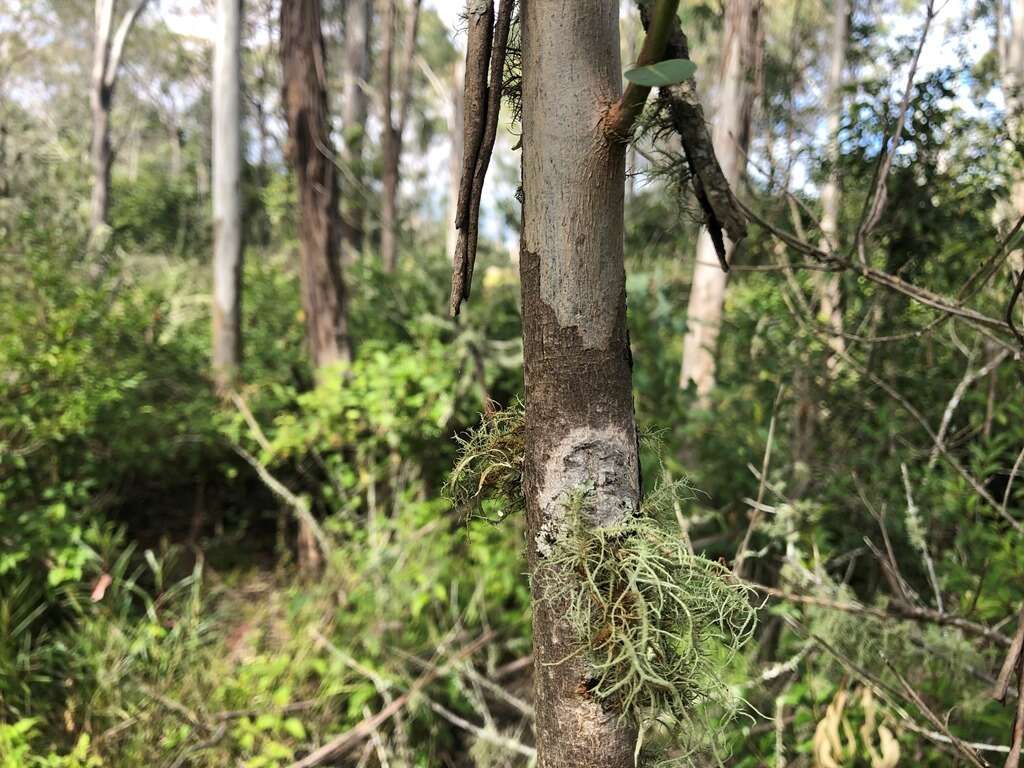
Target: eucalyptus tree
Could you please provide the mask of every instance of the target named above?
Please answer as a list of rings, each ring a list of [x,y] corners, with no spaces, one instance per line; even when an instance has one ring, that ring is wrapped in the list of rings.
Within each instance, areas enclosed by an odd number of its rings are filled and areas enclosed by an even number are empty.
[[[283,78],[282,99],[288,126],[287,157],[294,171],[298,195],[298,218],[301,291],[309,351],[314,367],[318,369],[351,357],[345,302],[346,296],[339,255],[341,227],[338,203],[339,191],[331,138],[326,91],[326,57],[322,32],[320,0],[282,0],[280,14],[280,51]]]
[[[90,102],[92,119],[91,158],[93,184],[91,200],[90,227],[93,233],[107,223],[109,208],[109,195],[113,157],[110,122],[114,92],[121,70],[122,58],[127,40],[138,18],[147,5],[148,0],[135,0],[122,17],[115,30],[114,23],[117,10],[117,0],[96,0],[92,70],[91,75]]]
[[[714,147],[729,185],[734,190],[744,177],[757,75],[760,64],[762,38],[759,31],[761,0],[729,0],[725,3],[717,94],[715,100],[713,137]],[[685,388],[692,381],[701,400],[705,402],[715,383],[715,356],[725,299],[727,276],[716,258],[716,247],[710,232],[704,231],[699,238],[687,311],[687,330],[684,340],[680,385]],[[735,244],[727,243],[727,261]]]
[[[821,230],[822,236],[820,246],[827,253],[838,247],[837,237],[842,195],[838,167],[840,153],[839,134],[843,105],[843,85],[848,39],[848,24],[851,11],[850,0],[834,0],[830,60],[827,84],[827,120],[828,144],[827,148],[828,176],[821,193],[822,207]],[[829,343],[840,352],[845,348],[842,335],[843,327],[841,279],[838,274],[822,273],[820,280],[820,313],[834,333]]]
[[[613,692],[624,687],[595,672],[590,653],[604,627],[579,626],[570,593],[585,582],[563,556],[577,536],[597,535],[615,526],[635,526],[621,538],[634,542],[643,537],[638,436],[633,404],[632,363],[627,325],[624,258],[625,157],[635,126],[653,86],[658,85],[695,177],[707,179],[702,206],[714,195],[725,220],[729,198],[691,85],[681,85],[694,72],[677,18],[678,0],[641,3],[646,36],[628,87],[622,89],[618,0],[520,0],[521,76],[523,223],[520,260],[526,398],[522,487],[533,600],[534,674],[538,763],[543,768],[623,768],[634,765],[640,743],[639,730],[664,713],[617,706]],[[467,56],[465,81],[464,162],[456,224],[460,235],[453,266],[451,309],[454,315],[470,293],[480,198],[496,130],[514,2],[473,0],[467,3]],[[650,659],[634,659],[640,668]]]
[[[385,0],[381,55],[382,61],[381,112],[383,125],[382,136],[382,184],[380,252],[384,271],[393,271],[397,265],[398,210],[401,157],[412,97],[413,69],[422,0],[411,0],[401,15],[404,19],[403,36],[399,47],[398,40],[399,0]],[[401,57],[396,67],[397,56]]]
[[[342,200],[342,241],[343,257],[346,263],[354,262],[363,249],[365,225],[365,169],[364,152],[370,88],[369,84],[372,42],[373,0],[350,0],[345,4],[344,29],[344,61],[342,107],[343,159],[348,170],[351,190]]]
[[[218,390],[225,391],[234,383],[239,365],[241,350],[241,318],[242,238],[241,174],[242,163],[240,95],[241,91],[241,32],[242,0],[217,0],[212,99],[213,123],[213,209],[214,243],[213,266],[212,357],[214,379]]]

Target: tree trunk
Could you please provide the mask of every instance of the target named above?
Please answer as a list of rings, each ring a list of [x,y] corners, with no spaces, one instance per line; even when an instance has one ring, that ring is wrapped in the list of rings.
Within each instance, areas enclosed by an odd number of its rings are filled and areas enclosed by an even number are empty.
[[[846,56],[848,19],[850,11],[848,0],[835,0],[830,68],[828,82],[828,112],[827,119],[829,176],[822,190],[821,250],[828,252],[838,248],[838,222],[841,205],[841,192],[839,175],[837,166],[839,158],[839,131],[843,106],[842,90]],[[841,282],[839,274],[820,273],[820,314],[835,335],[830,337],[829,345],[838,352],[844,352]]]
[[[464,111],[464,97],[465,61],[462,56],[458,56],[453,66],[451,93],[448,114],[448,131],[450,140],[448,210],[447,218],[446,251],[450,259],[454,257],[457,245],[458,235],[456,221],[464,158],[464,137],[463,133]]]
[[[321,27],[320,0],[283,0],[281,7],[282,98],[289,130],[287,154],[295,173],[299,201],[298,212],[301,292],[307,331],[307,340],[313,365],[317,369],[350,357],[350,344],[347,329],[344,286],[339,259],[340,231],[339,196],[330,135],[326,93],[326,62]]]
[[[342,200],[342,256],[345,264],[355,263],[362,251],[364,238],[365,198],[364,167],[364,146],[368,109],[368,82],[370,75],[370,28],[372,13],[372,0],[349,0],[345,12],[345,74],[343,91],[342,123],[344,139],[344,162],[351,176],[351,192]]]
[[[1024,140],[1024,0],[1010,0],[1010,27],[1008,36],[1004,39],[1001,18],[998,25],[998,32],[1001,78],[1006,111],[1006,127],[1011,140],[1018,147]],[[1009,210],[999,217],[1010,226],[1024,213],[1024,176],[1017,164],[1013,164],[1010,188]],[[1009,261],[1012,269],[1024,269],[1024,257],[1019,249],[1011,254]]]
[[[213,213],[214,235],[212,332],[212,361],[215,386],[224,393],[234,385],[237,376],[241,351],[240,303],[242,268],[241,176],[240,51],[242,0],[217,0],[212,102],[213,122]]]
[[[91,126],[91,143],[90,156],[93,178],[90,213],[90,232],[92,236],[107,223],[109,210],[109,195],[113,154],[110,137],[110,118],[113,96],[126,40],[138,17],[144,9],[148,0],[138,0],[122,19],[115,33],[113,23],[115,12],[115,0],[96,0],[93,57],[90,88]]]
[[[99,83],[93,82],[91,99],[92,129],[91,150],[90,154],[93,179],[90,210],[90,231],[94,234],[107,223],[109,211],[109,192],[111,179],[112,151],[110,139],[110,115],[112,92],[104,86],[101,79]]]
[[[524,200],[521,268],[527,414],[525,494],[527,509],[528,554],[533,580],[536,727],[540,768],[624,768],[632,765],[637,731],[592,699],[586,687],[586,670],[563,606],[546,599],[546,584],[556,577],[544,557],[558,533],[567,495],[587,485],[593,489],[587,514],[592,524],[608,524],[637,508],[639,501],[639,466],[631,384],[631,364],[626,319],[623,251],[624,145],[607,142],[602,120],[604,110],[621,95],[617,0],[522,0],[523,68],[523,180]]]
[[[109,192],[112,155],[110,136],[110,113],[112,98],[112,89],[107,87],[105,83],[113,29],[114,0],[96,0],[93,57],[90,88],[91,128],[90,160],[93,177],[90,212],[90,230],[93,234],[107,222],[109,207]]]
[[[406,14],[401,66],[397,78],[398,101],[397,116],[394,108],[395,100],[394,44],[397,22],[397,0],[387,0],[382,54],[384,58],[383,97],[382,178],[383,196],[381,207],[381,258],[385,272],[393,272],[397,265],[398,215],[398,196],[400,180],[400,166],[403,140],[411,96],[412,66],[416,48],[419,14],[422,0],[413,0]]]
[[[719,85],[712,140],[725,177],[732,189],[736,190],[744,175],[756,79],[760,64],[759,20],[761,5],[760,0],[728,0],[725,9]],[[692,380],[701,401],[704,405],[715,384],[715,354],[724,304],[727,276],[720,268],[711,238],[705,230],[699,238],[687,314],[688,325],[684,345],[680,386],[686,388]],[[732,243],[727,243],[730,259],[733,249]]]

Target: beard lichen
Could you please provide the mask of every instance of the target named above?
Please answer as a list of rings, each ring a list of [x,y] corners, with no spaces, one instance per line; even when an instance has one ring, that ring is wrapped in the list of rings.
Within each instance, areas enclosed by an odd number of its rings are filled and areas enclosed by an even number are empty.
[[[456,508],[471,517],[476,516],[497,522],[524,508],[522,478],[525,459],[525,410],[522,401],[517,400],[510,405],[482,418],[480,424],[462,436],[457,436],[458,455],[445,487],[445,493]]]
[[[573,655],[584,658],[588,692],[609,711],[638,725],[645,757],[662,752],[660,765],[692,765],[697,753],[716,752],[717,728],[737,710],[737,698],[726,681],[726,667],[754,632],[756,616],[753,591],[737,580],[725,566],[693,553],[686,536],[678,527],[683,499],[693,497],[687,481],[665,482],[646,495],[638,509],[623,508],[621,516],[609,523],[594,519],[595,482],[579,482],[560,498],[560,532],[541,553],[535,576],[542,579],[544,596],[565,618],[579,643]],[[459,510],[497,522],[524,508],[522,482],[525,459],[525,423],[523,402],[519,401],[482,419],[480,425],[459,438],[459,456],[446,484],[446,493]],[[642,433],[641,443],[657,442],[654,434]]]
[[[641,732],[673,733],[679,747],[691,736],[685,728],[713,706],[729,712],[734,708],[733,697],[723,678],[724,666],[753,634],[756,614],[750,589],[737,581],[725,567],[691,552],[684,537],[664,521],[664,508],[673,504],[686,483],[672,483],[655,490],[637,511],[608,526],[588,525],[586,488],[564,500],[573,526],[544,561],[545,598],[560,607],[579,641],[578,652],[584,656],[588,675],[588,692],[610,710],[638,725]]]

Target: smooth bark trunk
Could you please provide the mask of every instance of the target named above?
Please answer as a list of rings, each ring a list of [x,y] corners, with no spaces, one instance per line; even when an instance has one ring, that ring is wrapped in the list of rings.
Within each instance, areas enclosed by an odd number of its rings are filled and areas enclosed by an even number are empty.
[[[1009,0],[1008,4],[998,0],[996,19],[996,44],[1000,67],[1000,75],[1006,115],[1005,124],[1010,143],[1006,151],[1014,153],[1024,139],[1024,0]],[[1011,163],[1009,198],[995,207],[994,216],[996,225],[1007,231],[1024,213],[1024,174],[1017,163]],[[1014,249],[1007,258],[1011,279],[1015,273],[1024,269],[1024,250]],[[1009,29],[1005,31],[1006,11],[1009,12]]]
[[[101,84],[94,84],[91,101],[92,121],[92,133],[90,154],[93,180],[90,208],[90,231],[94,234],[108,222],[109,208],[109,192],[111,180],[111,171],[113,155],[110,138],[110,118],[111,92]]]
[[[298,194],[298,215],[301,292],[307,332],[307,341],[313,365],[317,369],[350,357],[344,289],[340,263],[340,216],[338,206],[339,193],[330,134],[325,85],[326,65],[321,26],[320,0],[283,0],[281,7],[281,51],[283,78],[282,98],[289,130],[287,156],[294,170]]]
[[[725,10],[719,86],[712,138],[714,148],[726,180],[735,191],[744,175],[756,78],[760,64],[759,33],[760,0],[728,0]],[[686,388],[692,380],[701,401],[704,405],[715,384],[715,357],[726,291],[727,275],[721,268],[710,235],[703,230],[698,242],[690,297],[687,312],[687,331],[684,341],[680,386]],[[729,259],[735,246],[727,241]]]
[[[383,198],[381,204],[381,257],[384,270],[391,273],[397,267],[400,167],[403,141],[411,97],[412,67],[415,53],[421,0],[413,0],[406,12],[401,64],[396,81],[394,60],[395,56],[394,46],[397,22],[397,0],[387,0],[382,55],[384,59],[383,95],[382,178]],[[398,105],[395,109],[396,88]]]
[[[821,249],[827,253],[838,248],[838,223],[841,204],[841,193],[838,164],[840,154],[839,134],[843,105],[842,91],[845,66],[850,7],[848,0],[835,0],[828,85],[828,109],[827,122],[828,140],[827,159],[829,167],[828,178],[822,190]],[[830,346],[839,353],[844,351],[841,281],[840,274],[820,273],[819,280],[820,301],[820,315],[833,333],[829,341]]]
[[[631,384],[631,364],[626,319],[623,251],[624,145],[608,141],[603,124],[604,111],[622,94],[618,35],[619,3],[615,0],[522,0],[523,70],[523,226],[521,260],[527,418],[525,493],[527,509],[528,554],[532,576],[538,765],[542,768],[625,768],[632,765],[637,731],[591,697],[578,639],[565,619],[565,608],[546,596],[546,585],[554,578],[576,578],[575,574],[555,574],[545,559],[565,520],[567,495],[589,487],[587,524],[606,525],[636,509],[639,502],[639,466]]]
[[[373,0],[349,0],[345,13],[345,67],[343,91],[342,124],[344,139],[343,159],[350,175],[350,192],[342,200],[342,254],[345,265],[354,263],[361,254],[365,235],[364,224],[365,215],[364,146],[368,109],[368,82],[370,75],[370,30]]]
[[[241,290],[242,268],[241,173],[242,167],[241,140],[240,81],[241,0],[217,0],[212,102],[213,122],[213,171],[212,175],[214,242],[213,269],[212,362],[215,385],[221,393],[231,388],[236,381],[241,355]]]

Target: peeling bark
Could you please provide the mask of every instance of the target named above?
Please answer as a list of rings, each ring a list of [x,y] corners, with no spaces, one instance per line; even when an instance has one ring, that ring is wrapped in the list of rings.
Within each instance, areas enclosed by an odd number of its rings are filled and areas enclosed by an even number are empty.
[[[631,384],[631,366],[626,319],[623,249],[624,145],[606,140],[601,117],[621,95],[617,3],[613,0],[522,0],[523,66],[523,165],[524,215],[521,260],[527,422],[526,429],[527,458],[524,485],[527,507],[528,553],[532,575],[538,758],[540,768],[625,768],[632,765],[637,731],[593,699],[587,689],[587,670],[578,652],[579,640],[565,620],[564,608],[547,596],[546,584],[557,575],[545,561],[545,552],[563,527],[566,496],[586,484],[592,525],[609,523],[635,509],[639,502],[639,472]]]
[[[295,172],[299,201],[300,275],[308,343],[313,365],[317,369],[351,356],[347,325],[344,285],[340,267],[340,218],[338,208],[338,186],[329,129],[326,92],[326,66],[320,19],[320,0],[283,0],[281,7],[281,52],[283,76],[282,99],[289,129],[287,156]]]
[[[504,68],[515,0],[501,0],[492,31],[479,29],[475,35],[486,33],[493,38],[488,44],[478,39],[470,41],[473,48],[467,52],[467,70],[489,70],[489,78],[482,96],[479,92],[480,83],[476,82],[479,72],[475,72],[473,86],[466,89],[466,99],[473,101],[472,114],[470,108],[466,108],[464,140],[466,145],[456,222],[456,227],[459,231],[453,263],[453,275],[450,302],[450,315],[457,316],[462,301],[470,295],[478,241],[478,231],[482,192],[496,138],[504,84]],[[493,16],[493,12],[488,10],[489,0],[480,5],[483,20]],[[474,61],[486,55],[490,61]],[[471,159],[469,150],[475,150]]]

